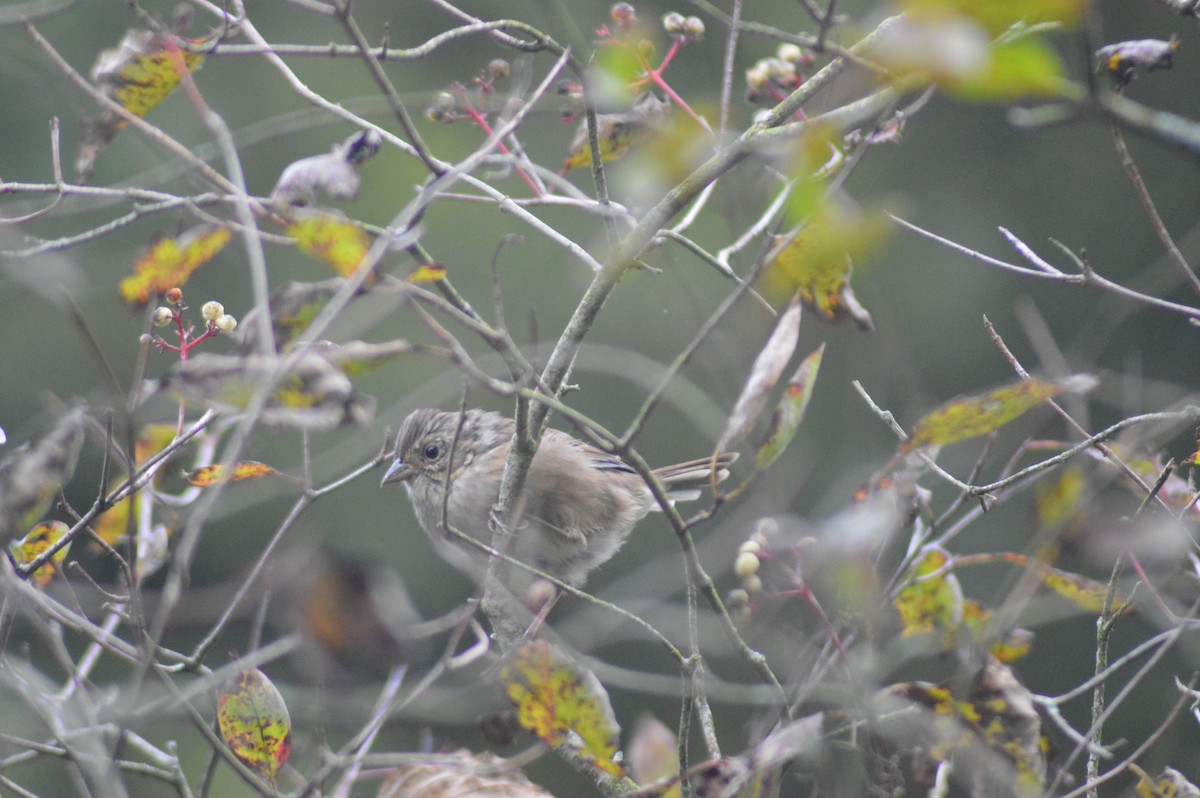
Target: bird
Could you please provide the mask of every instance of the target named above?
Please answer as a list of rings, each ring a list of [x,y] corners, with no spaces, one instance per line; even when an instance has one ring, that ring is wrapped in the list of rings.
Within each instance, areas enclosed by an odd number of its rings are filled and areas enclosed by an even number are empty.
[[[611,559],[638,522],[659,505],[643,479],[622,459],[556,429],[547,428],[529,468],[509,555],[555,577],[572,587],[581,588],[590,572]],[[492,411],[477,409],[453,412],[425,408],[411,412],[400,427],[393,459],[380,484],[403,483],[419,523],[444,559],[479,580],[487,568],[488,554],[443,529],[443,513],[448,526],[484,543],[492,543],[489,518],[498,499],[503,471],[515,427],[513,419]],[[737,453],[720,454],[653,470],[672,501],[698,498],[704,485],[711,484],[714,462],[718,481],[726,477]],[[527,586],[533,581],[527,576],[521,580]]]

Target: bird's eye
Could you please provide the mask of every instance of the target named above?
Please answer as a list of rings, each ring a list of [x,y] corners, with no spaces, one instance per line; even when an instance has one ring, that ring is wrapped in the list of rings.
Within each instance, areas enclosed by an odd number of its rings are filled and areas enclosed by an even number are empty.
[[[436,460],[440,453],[440,447],[436,444],[430,444],[425,447],[423,454],[427,460]]]

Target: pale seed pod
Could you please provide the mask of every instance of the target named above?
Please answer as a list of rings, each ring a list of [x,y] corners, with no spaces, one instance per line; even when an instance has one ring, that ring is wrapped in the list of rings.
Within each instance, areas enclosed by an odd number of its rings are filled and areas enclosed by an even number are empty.
[[[207,321],[211,322],[215,321],[224,314],[224,309],[222,304],[216,301],[210,301],[203,304],[201,312],[203,318]]]
[[[780,45],[777,51],[778,58],[783,61],[794,65],[800,62],[803,57],[803,51],[798,45],[791,43],[785,43]]]
[[[736,557],[734,568],[735,572],[742,578],[747,578],[755,575],[758,571],[761,563],[758,557],[755,553],[747,551],[743,551]]]

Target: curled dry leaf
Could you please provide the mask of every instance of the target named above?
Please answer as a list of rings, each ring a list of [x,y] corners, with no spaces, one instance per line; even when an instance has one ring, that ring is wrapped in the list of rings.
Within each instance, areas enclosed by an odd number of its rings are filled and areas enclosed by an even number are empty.
[[[799,335],[801,315],[800,297],[794,295],[786,310],[780,317],[774,330],[756,359],[745,384],[716,446],[716,450],[726,450],[741,440],[755,424],[767,400],[795,351]]]
[[[74,408],[60,417],[51,430],[37,441],[21,447],[0,464],[0,540],[10,539],[35,524],[47,511],[57,490],[71,479],[82,447],[84,435],[85,411],[81,408]]]
[[[290,164],[283,170],[271,195],[272,203],[281,210],[310,205],[320,192],[338,200],[352,199],[357,196],[361,182],[357,169],[378,152],[381,142],[380,135],[371,129],[356,133],[333,147],[330,152],[301,159]]]
[[[775,728],[752,749],[738,756],[722,760],[694,775],[690,781],[696,798],[743,798],[747,796],[763,796],[778,795],[783,769],[789,762],[819,750],[825,734],[823,714],[816,713]]]
[[[377,798],[465,798],[469,796],[487,796],[491,798],[552,798],[551,794],[530,782],[520,769],[489,753],[472,754],[464,749],[448,754],[428,755],[428,762],[400,766],[380,787]]]
[[[1009,668],[993,658],[988,658],[963,698],[949,688],[923,682],[900,683],[884,689],[877,698],[876,717],[886,719],[876,727],[883,750],[901,753],[912,759],[910,772],[905,773],[907,794],[915,794],[919,788],[931,789],[940,763],[952,761],[950,794],[1027,797],[1040,795],[1045,780],[1047,764],[1040,719],[1030,694]]]

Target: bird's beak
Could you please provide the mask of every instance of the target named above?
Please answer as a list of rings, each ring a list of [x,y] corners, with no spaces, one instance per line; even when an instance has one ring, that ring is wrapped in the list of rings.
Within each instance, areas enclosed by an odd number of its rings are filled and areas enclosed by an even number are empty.
[[[417,473],[415,469],[407,463],[401,457],[397,457],[388,469],[381,482],[381,486],[391,483],[406,481],[414,477]]]

